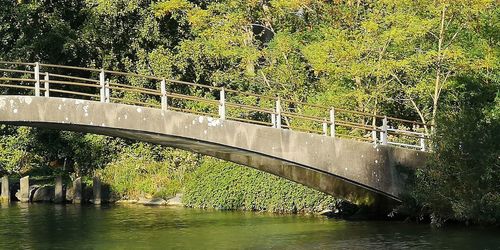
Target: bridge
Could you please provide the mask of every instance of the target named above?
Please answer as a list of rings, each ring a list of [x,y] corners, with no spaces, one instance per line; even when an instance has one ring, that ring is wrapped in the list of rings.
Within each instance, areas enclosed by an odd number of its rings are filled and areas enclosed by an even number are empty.
[[[407,171],[424,166],[426,158],[427,125],[414,121],[288,100],[279,97],[239,91],[213,86],[167,79],[139,74],[52,64],[9,62],[0,62],[0,123],[14,125],[92,133],[131,139],[169,146],[203,154],[254,168],[300,183],[331,195],[364,205],[383,204],[390,206],[399,203],[407,176]]]

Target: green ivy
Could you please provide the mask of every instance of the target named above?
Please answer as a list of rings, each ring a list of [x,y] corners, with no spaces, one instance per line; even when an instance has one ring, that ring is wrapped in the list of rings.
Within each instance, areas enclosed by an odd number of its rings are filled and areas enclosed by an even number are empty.
[[[326,209],[330,209],[335,207],[339,201],[333,197],[307,187],[273,175],[247,167],[210,158],[207,158],[186,183],[183,201],[186,205],[191,207],[212,208],[226,210],[239,209],[257,211],[267,211],[281,213],[312,212],[317,212]]]

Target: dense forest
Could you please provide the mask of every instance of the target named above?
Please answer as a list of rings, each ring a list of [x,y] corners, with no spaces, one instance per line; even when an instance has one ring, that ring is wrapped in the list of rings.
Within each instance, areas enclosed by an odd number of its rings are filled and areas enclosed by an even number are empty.
[[[432,154],[427,167],[416,173],[405,202],[398,210],[416,219],[429,218],[437,225],[449,220],[477,223],[499,224],[500,220],[500,99],[499,59],[500,9],[496,0],[221,0],[217,1],[199,0],[72,0],[50,1],[0,0],[0,60],[23,61],[73,65],[139,73],[259,93],[275,93],[292,100],[351,109],[376,114],[386,114],[430,124],[429,131],[433,135]],[[147,195],[167,197],[183,191],[187,205],[228,209],[266,210],[280,212],[313,211],[337,204],[341,201],[299,185],[254,170],[174,149],[103,136],[0,125],[0,172],[13,175],[31,175],[64,174],[74,176],[100,175],[109,182],[115,192],[125,197]],[[147,82],[131,81],[134,86],[146,86]],[[201,190],[196,189],[198,183],[204,183],[208,188]]]

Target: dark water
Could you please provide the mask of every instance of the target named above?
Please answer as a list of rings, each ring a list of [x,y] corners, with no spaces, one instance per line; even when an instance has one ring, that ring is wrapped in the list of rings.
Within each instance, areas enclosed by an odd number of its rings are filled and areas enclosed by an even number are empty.
[[[500,231],[491,229],[458,227],[435,230],[426,225],[407,224],[398,222],[357,222],[338,220],[309,216],[282,216],[245,212],[226,212],[166,207],[120,206],[103,206],[99,207],[71,205],[33,204],[22,204],[16,203],[10,206],[0,205],[0,249],[265,249],[269,248],[280,249],[397,249],[405,248],[426,249],[500,249]]]

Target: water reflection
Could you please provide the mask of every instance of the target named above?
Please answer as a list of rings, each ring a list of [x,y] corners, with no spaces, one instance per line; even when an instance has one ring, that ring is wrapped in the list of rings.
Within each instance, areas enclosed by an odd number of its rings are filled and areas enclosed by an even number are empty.
[[[500,247],[499,235],[500,231],[491,229],[471,228],[448,228],[444,230],[433,230],[429,226],[391,222],[356,222],[327,219],[321,217],[301,216],[285,216],[245,212],[226,212],[166,207],[120,206],[93,206],[13,203],[0,205],[0,249],[22,248],[27,249],[79,248],[88,249],[237,249],[244,248],[248,249],[277,248],[300,249],[355,248],[363,249],[370,248],[406,248],[491,249]]]

